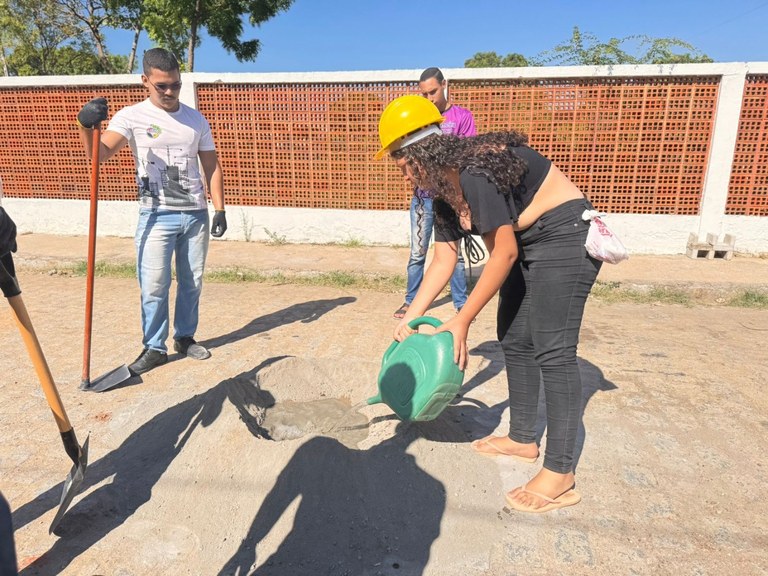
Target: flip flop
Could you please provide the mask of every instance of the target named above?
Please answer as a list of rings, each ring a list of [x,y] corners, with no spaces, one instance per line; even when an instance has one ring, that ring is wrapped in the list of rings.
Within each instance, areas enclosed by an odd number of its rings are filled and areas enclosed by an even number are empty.
[[[538,460],[538,455],[535,457],[526,457],[509,453],[504,451],[494,444],[491,441],[497,437],[491,435],[481,439],[473,441],[469,446],[477,453],[489,457],[500,457],[502,456],[512,458],[527,463],[534,463]],[[490,451],[481,449],[481,447],[487,447],[491,449]]]
[[[577,504],[581,499],[581,495],[575,491],[572,487],[553,499],[539,493],[527,489],[527,484],[520,488],[521,491],[535,496],[548,503],[538,508],[530,505],[526,505],[519,502],[510,496],[511,492],[507,493],[505,496],[506,501],[511,508],[517,511],[531,513],[543,513],[557,509]]]
[[[394,312],[393,317],[396,319],[402,319],[405,315],[409,307],[409,304],[405,303],[404,303]]]

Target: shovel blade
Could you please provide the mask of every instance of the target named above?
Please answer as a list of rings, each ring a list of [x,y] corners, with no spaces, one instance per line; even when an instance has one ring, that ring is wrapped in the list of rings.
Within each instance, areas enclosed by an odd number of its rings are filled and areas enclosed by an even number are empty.
[[[77,464],[73,465],[65,481],[58,510],[49,528],[50,535],[58,525],[83,482],[88,460],[88,453],[89,435],[85,441],[82,447],[80,456]]]
[[[126,365],[122,365],[113,370],[89,382],[84,382],[80,384],[80,389],[85,391],[102,392],[112,388],[127,381],[134,376]]]

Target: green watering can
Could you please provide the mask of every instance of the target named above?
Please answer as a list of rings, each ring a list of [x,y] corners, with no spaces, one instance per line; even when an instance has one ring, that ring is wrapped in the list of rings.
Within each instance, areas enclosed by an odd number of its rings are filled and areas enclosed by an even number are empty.
[[[450,403],[456,396],[463,382],[464,374],[454,362],[453,337],[449,331],[436,334],[414,333],[401,342],[394,340],[383,356],[382,366],[378,379],[379,393],[366,401],[368,405],[380,403],[386,403],[402,421],[427,421],[435,419]],[[423,316],[409,322],[408,326],[415,331],[422,323],[437,327],[443,323],[436,318]]]

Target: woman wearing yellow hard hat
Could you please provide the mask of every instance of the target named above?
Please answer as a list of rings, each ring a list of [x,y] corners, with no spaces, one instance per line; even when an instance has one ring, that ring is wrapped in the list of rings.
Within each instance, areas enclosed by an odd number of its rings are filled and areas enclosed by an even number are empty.
[[[381,115],[379,127],[381,146],[377,159],[389,153],[410,183],[434,191],[435,229],[435,253],[417,295],[393,334],[400,341],[412,333],[407,322],[424,314],[449,281],[456,262],[460,240],[470,234],[481,236],[490,254],[477,283],[461,311],[437,329],[453,333],[455,360],[463,370],[467,362],[467,337],[472,320],[498,292],[497,335],[504,352],[509,391],[510,431],[507,436],[490,436],[474,441],[471,448],[482,455],[513,458],[531,463],[539,459],[536,424],[540,380],[544,382],[547,411],[547,440],[543,467],[528,483],[505,494],[511,508],[526,512],[543,512],[579,503],[581,496],[575,491],[574,457],[581,406],[581,381],[576,358],[579,331],[585,303],[602,263],[588,255],[585,246],[589,222],[582,219],[583,211],[593,209],[586,197],[552,162],[528,146],[526,136],[515,131],[489,133],[466,138],[444,135],[439,131],[440,114],[431,102],[417,96],[403,96],[391,102]]]

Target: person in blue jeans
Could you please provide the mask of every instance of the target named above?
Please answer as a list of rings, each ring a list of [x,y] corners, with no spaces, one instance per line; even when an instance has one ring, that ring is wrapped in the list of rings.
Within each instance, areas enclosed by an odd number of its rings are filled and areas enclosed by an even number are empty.
[[[404,303],[394,312],[394,318],[398,319],[402,318],[416,295],[423,278],[426,258],[433,231],[434,219],[432,193],[415,186],[410,207],[410,254],[407,266],[407,285]],[[447,90],[447,83],[440,69],[431,66],[422,72],[419,83],[421,94],[436,106],[445,119],[440,126],[443,134],[454,134],[461,137],[476,135],[476,129],[473,116],[469,110],[448,102],[446,94]],[[459,312],[467,300],[467,285],[463,255],[459,252],[456,267],[450,281],[450,291],[455,309]]]
[[[177,290],[174,318],[174,351],[199,361],[210,357],[210,352],[194,340],[198,324],[199,303],[210,232],[215,237],[222,237],[227,227],[224,204],[223,177],[209,124],[201,113],[179,102],[181,83],[179,64],[171,52],[161,48],[154,48],[144,52],[142,81],[150,96],[143,101],[123,108],[115,114],[102,134],[99,151],[92,150],[92,129],[108,118],[108,104],[105,98],[97,98],[84,105],[77,118],[87,156],[98,153],[100,162],[105,162],[128,144],[134,154],[140,209],[135,239],[139,285],[141,292],[143,349],[129,368],[133,374],[141,374],[168,362],[166,342],[170,330],[169,305],[172,261],[175,255]],[[209,225],[206,184],[215,210],[213,220]]]
[[[471,448],[479,454],[535,463],[539,457],[536,430],[538,401],[542,382],[546,401],[547,437],[543,466],[527,483],[505,494],[506,503],[516,511],[539,513],[577,504],[582,497],[575,490],[575,449],[582,402],[582,386],[577,360],[577,346],[585,305],[602,263],[588,255],[585,246],[589,225],[582,214],[593,207],[575,184],[548,159],[527,145],[527,137],[515,131],[489,133],[466,138],[442,135],[439,127],[442,117],[437,108],[415,96],[403,96],[390,103],[381,115],[379,130],[382,147],[377,158],[389,153],[408,181],[434,191],[435,254],[416,297],[392,335],[399,342],[413,333],[407,323],[425,312],[453,275],[460,240],[468,234],[480,235],[490,255],[462,311],[435,330],[453,335],[455,361],[461,370],[467,366],[469,328],[476,315],[498,294],[497,333],[505,359],[509,396],[510,425],[508,435],[490,435],[472,442]]]

